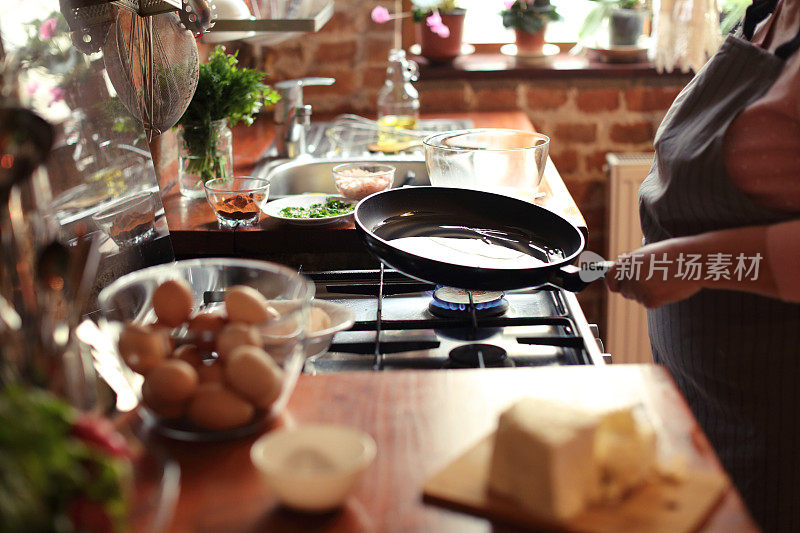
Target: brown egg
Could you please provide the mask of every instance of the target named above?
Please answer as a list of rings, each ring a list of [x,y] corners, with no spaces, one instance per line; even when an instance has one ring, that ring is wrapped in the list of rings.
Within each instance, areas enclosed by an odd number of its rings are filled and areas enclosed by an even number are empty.
[[[173,328],[178,326],[189,320],[194,304],[194,300],[192,291],[188,283],[183,280],[174,279],[163,282],[154,292],[152,299],[153,308],[160,323]]]
[[[164,334],[154,331],[147,327],[134,324],[126,324],[119,337],[118,346],[120,354],[128,366],[136,372],[144,375],[166,358],[170,351],[169,341]]]
[[[225,430],[243,426],[252,420],[255,410],[252,404],[246,401],[236,394],[226,389],[217,383],[204,383],[199,386],[195,395],[189,403],[188,412],[189,419],[199,427],[209,430]]]
[[[312,307],[310,311],[310,315],[308,331],[312,333],[328,329],[331,325],[331,319],[327,312],[320,308],[316,307]]]
[[[291,317],[287,316],[260,327],[264,341],[265,349],[276,361],[282,362],[293,352],[299,341],[298,340],[301,331],[296,321]]]
[[[175,349],[172,354],[173,358],[183,360],[196,368],[203,365],[204,358],[203,355],[196,345],[189,344],[184,344]]]
[[[205,311],[199,313],[190,319],[188,326],[188,329],[194,331],[207,331],[216,332],[222,329],[228,322],[227,316],[222,311]]]
[[[171,335],[174,328],[167,327],[159,324],[160,323],[154,323],[151,328],[151,330],[160,334],[166,338],[170,348],[173,352],[176,348],[177,344],[175,340]]]
[[[265,297],[257,290],[248,286],[239,285],[232,287],[226,291],[224,299],[228,317],[231,322],[241,322],[251,324],[256,324],[265,322],[276,318],[279,314],[269,303]]]
[[[224,383],[224,372],[222,363],[215,361],[209,364],[203,364],[196,369],[201,383],[207,383],[209,382]]]
[[[227,318],[223,312],[219,311],[205,311],[198,314],[190,319],[188,326],[189,331],[194,335],[194,341],[201,350],[208,353],[214,349],[216,336],[219,331],[224,328],[227,323]]]
[[[153,395],[147,382],[144,383],[142,390],[142,400],[147,407],[160,416],[169,419],[173,419],[182,417],[187,407],[187,402],[179,402],[173,403],[161,401]]]
[[[234,350],[225,366],[225,377],[227,382],[233,390],[264,409],[268,407],[280,396],[283,380],[283,371],[267,353],[257,347],[243,346]]]
[[[258,330],[251,326],[238,323],[232,323],[223,328],[218,335],[216,341],[216,350],[219,357],[223,362],[227,359],[236,348],[242,346],[262,346],[262,340]]]
[[[285,318],[271,322],[259,328],[262,333],[267,336],[284,337],[297,336],[300,332],[297,323],[292,317],[286,317]]]
[[[164,361],[149,372],[145,379],[154,398],[161,402],[170,403],[178,403],[188,400],[196,391],[199,379],[195,368],[185,361],[178,359],[170,359]]]

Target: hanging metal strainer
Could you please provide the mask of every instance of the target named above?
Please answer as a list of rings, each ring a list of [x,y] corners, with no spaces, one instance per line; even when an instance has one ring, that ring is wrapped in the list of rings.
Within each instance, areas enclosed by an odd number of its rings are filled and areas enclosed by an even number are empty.
[[[183,26],[177,13],[171,12],[147,16],[141,16],[125,9],[118,9],[115,22],[111,26],[103,49],[105,65],[110,79],[121,101],[131,114],[141,120],[149,139],[166,131],[178,121],[189,104],[197,86],[199,70],[198,53],[193,34]]]

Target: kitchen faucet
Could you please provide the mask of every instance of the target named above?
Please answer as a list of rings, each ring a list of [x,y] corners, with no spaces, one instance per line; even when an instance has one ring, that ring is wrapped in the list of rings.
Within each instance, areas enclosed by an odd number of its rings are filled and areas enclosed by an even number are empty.
[[[335,82],[335,78],[317,77],[287,80],[276,83],[274,87],[282,98],[275,104],[274,115],[274,120],[276,128],[275,143],[279,158],[294,158],[307,151],[307,134],[310,126],[311,106],[303,104],[303,86],[329,86]]]

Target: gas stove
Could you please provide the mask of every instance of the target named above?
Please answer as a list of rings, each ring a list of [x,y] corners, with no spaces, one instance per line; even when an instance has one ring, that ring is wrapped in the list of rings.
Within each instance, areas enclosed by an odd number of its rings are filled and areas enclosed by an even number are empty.
[[[308,359],[304,371],[311,374],[361,370],[438,369],[604,364],[601,345],[592,328],[587,322],[574,294],[550,286],[499,293],[439,287],[412,279],[397,271],[383,268],[379,270],[337,271],[304,273],[316,283],[316,297],[347,306],[355,314],[355,324],[351,329],[337,334],[328,352]]]

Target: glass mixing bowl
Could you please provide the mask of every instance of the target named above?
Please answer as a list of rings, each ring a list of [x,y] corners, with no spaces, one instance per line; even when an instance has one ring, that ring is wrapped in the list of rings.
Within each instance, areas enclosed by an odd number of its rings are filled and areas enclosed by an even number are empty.
[[[472,129],[439,133],[429,136],[423,142],[427,167],[431,185],[489,191],[532,201],[541,182],[549,151],[550,139],[545,135],[525,131],[506,129]]]
[[[191,289],[194,303],[192,315],[209,312],[224,313],[225,290],[238,285],[246,285],[259,291],[280,315],[267,322],[253,325],[259,334],[263,349],[283,371],[279,394],[269,407],[260,407],[254,402],[254,416],[236,427],[220,430],[203,429],[192,423],[186,415],[191,406],[186,404],[180,414],[167,419],[142,404],[141,409],[145,420],[153,422],[157,430],[170,437],[184,440],[205,441],[238,437],[261,430],[269,420],[281,413],[288,401],[305,361],[304,347],[311,303],[315,291],[313,283],[291,269],[264,261],[231,259],[198,259],[175,262],[148,268],[123,276],[101,292],[98,298],[102,314],[99,326],[116,348],[123,326],[130,323],[141,325],[169,336],[174,349],[184,344],[207,345],[202,351],[202,361],[193,363],[202,386],[209,368],[218,365],[219,372],[225,372],[230,365],[223,366],[216,353],[216,334],[190,329],[186,323],[171,329],[157,326],[152,301],[154,291],[165,281],[177,279],[186,281]],[[132,388],[140,394],[147,377],[139,375],[120,361]],[[223,386],[228,387],[226,374],[216,380]]]

